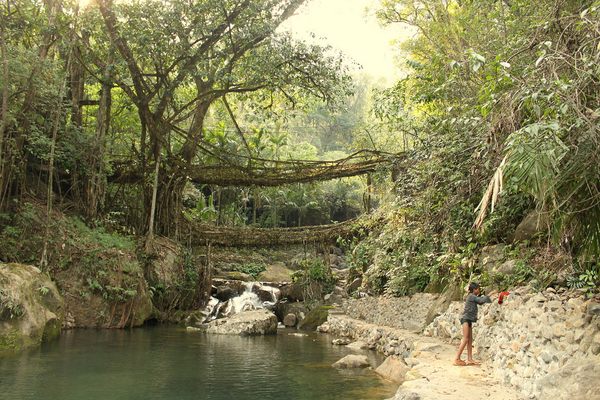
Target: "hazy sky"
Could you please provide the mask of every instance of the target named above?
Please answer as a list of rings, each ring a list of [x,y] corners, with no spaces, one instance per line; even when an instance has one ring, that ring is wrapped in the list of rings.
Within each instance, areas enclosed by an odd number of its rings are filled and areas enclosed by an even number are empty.
[[[347,55],[363,66],[363,71],[377,78],[386,78],[391,81],[398,77],[399,73],[394,64],[394,56],[397,46],[392,45],[391,41],[409,35],[406,29],[399,26],[383,27],[378,23],[374,15],[374,11],[377,6],[378,0],[309,0],[306,5],[301,8],[298,13],[287,21],[283,28],[292,31],[298,38],[309,39],[311,32],[326,43]]]

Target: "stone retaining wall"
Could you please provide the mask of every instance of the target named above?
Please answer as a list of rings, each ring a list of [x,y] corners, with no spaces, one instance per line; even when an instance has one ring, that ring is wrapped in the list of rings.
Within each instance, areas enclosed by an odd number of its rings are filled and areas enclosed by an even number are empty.
[[[347,316],[330,313],[326,322],[317,328],[318,332],[328,333],[336,336],[348,338],[354,341],[359,341],[364,342],[369,349],[377,351],[387,356],[396,355],[404,357],[408,357],[414,348],[415,342],[420,338],[416,335],[413,335],[405,331],[403,332],[395,328],[367,323],[356,319],[348,318]]]
[[[596,386],[600,377],[600,304],[592,300],[587,300],[575,292],[562,291],[558,294],[553,288],[541,293],[531,293],[528,288],[518,288],[510,294],[503,304],[499,305],[497,301],[480,307],[479,322],[474,325],[474,345],[481,358],[492,364],[497,377],[528,394],[533,398],[545,397],[544,393],[558,380],[565,380],[573,374],[577,365],[591,365],[590,371],[577,379],[580,383],[579,394],[573,393],[573,388],[563,387],[564,398],[578,398],[590,391],[590,395],[598,396],[597,390],[585,387],[587,375]],[[444,338],[458,342],[462,336],[459,317],[463,307],[462,302],[453,302],[445,313],[436,318],[424,331],[425,335]]]
[[[441,296],[437,294],[420,293],[409,297],[370,297],[358,299],[348,299],[341,308],[348,317],[362,320],[369,323],[414,331],[420,331],[429,323],[428,318],[430,311],[436,307]]]
[[[501,306],[495,302],[480,307],[479,322],[474,325],[474,344],[478,356],[494,368],[496,377],[518,389],[532,399],[599,399],[598,382],[600,378],[600,305],[597,301],[585,299],[581,293],[560,289],[558,293],[551,288],[542,293],[535,293],[526,287],[513,290]],[[443,295],[419,294],[411,297],[350,299],[341,308],[346,315],[359,321],[332,315],[322,329],[334,334],[368,342],[369,347],[388,355],[408,355],[419,338],[401,333],[394,329],[422,330],[423,335],[442,338],[458,344],[462,336],[459,318],[464,306],[464,302],[442,302]],[[444,303],[446,312],[437,311]],[[434,321],[425,325],[430,317]]]

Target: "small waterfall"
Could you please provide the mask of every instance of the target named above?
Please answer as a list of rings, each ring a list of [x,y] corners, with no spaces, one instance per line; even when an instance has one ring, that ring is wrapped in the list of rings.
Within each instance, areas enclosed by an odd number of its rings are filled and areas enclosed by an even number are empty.
[[[220,302],[217,298],[211,297],[203,314],[206,315],[204,322],[208,322],[218,318],[228,317],[241,312],[265,308],[272,310],[277,302],[281,294],[280,289],[255,282],[244,282],[245,289],[243,293],[224,302]]]
[[[258,309],[263,308],[263,305],[258,296],[252,291],[254,284],[252,283],[245,283],[246,290],[239,296],[233,298],[229,300],[231,307],[231,314],[235,314],[240,312]]]

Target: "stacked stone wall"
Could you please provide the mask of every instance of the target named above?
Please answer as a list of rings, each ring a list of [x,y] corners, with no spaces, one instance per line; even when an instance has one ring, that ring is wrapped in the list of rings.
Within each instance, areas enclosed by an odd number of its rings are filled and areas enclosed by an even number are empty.
[[[496,377],[518,389],[532,399],[550,399],[599,398],[600,366],[600,305],[597,300],[586,298],[581,292],[562,289],[557,291],[551,288],[541,293],[535,292],[526,286],[512,291],[502,304],[498,304],[496,296],[494,302],[479,307],[479,320],[474,326],[474,346],[478,357],[482,358],[487,365],[492,366]],[[410,297],[395,298],[375,297],[347,300],[341,308],[344,315],[359,321],[349,321],[333,315],[324,327],[334,334],[368,342],[369,347],[388,355],[396,354],[405,356],[413,349],[414,337],[400,337],[398,332],[391,328],[422,332],[424,336],[438,337],[457,344],[463,335],[459,321],[465,302],[442,303],[443,296],[428,294],[418,294]],[[431,315],[437,315],[433,322],[426,324]],[[445,311],[438,311],[443,303]]]
[[[421,331],[427,324],[427,318],[431,310],[435,308],[440,295],[436,294],[419,293],[409,297],[370,297],[358,299],[349,299],[345,301],[341,309],[348,317],[361,320],[373,324],[403,329],[411,331]]]
[[[499,378],[535,398],[548,398],[543,395],[561,380],[565,380],[576,371],[576,366],[589,365],[591,380],[597,385],[600,379],[600,305],[596,301],[587,299],[577,292],[562,290],[558,292],[551,288],[541,293],[532,293],[529,288],[518,288],[512,292],[502,305],[496,301],[480,307],[478,323],[474,324],[474,345],[479,356],[494,367],[495,375]],[[424,335],[439,337],[458,342],[462,335],[459,319],[463,306],[462,302],[453,302],[445,313],[439,316],[423,331]],[[586,386],[588,383],[583,375],[578,381],[576,388],[562,388],[566,398],[577,394],[582,396],[587,394],[598,396],[597,390]]]

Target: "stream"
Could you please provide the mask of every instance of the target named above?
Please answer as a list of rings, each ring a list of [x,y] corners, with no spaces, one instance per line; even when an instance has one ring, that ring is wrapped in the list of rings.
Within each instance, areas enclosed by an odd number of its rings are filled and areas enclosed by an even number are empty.
[[[296,330],[280,329],[277,335],[254,337],[226,336],[191,333],[180,327],[160,325],[129,330],[80,330],[64,331],[60,338],[39,348],[16,355],[0,358],[0,399],[55,399],[59,400],[82,399],[90,400],[103,399],[212,399],[216,400],[269,399],[345,399],[378,400],[393,396],[397,386],[381,379],[371,370],[351,371],[333,369],[331,364],[349,353],[344,347],[332,345],[330,336],[314,333],[298,334]],[[369,357],[380,357],[371,353]]]

